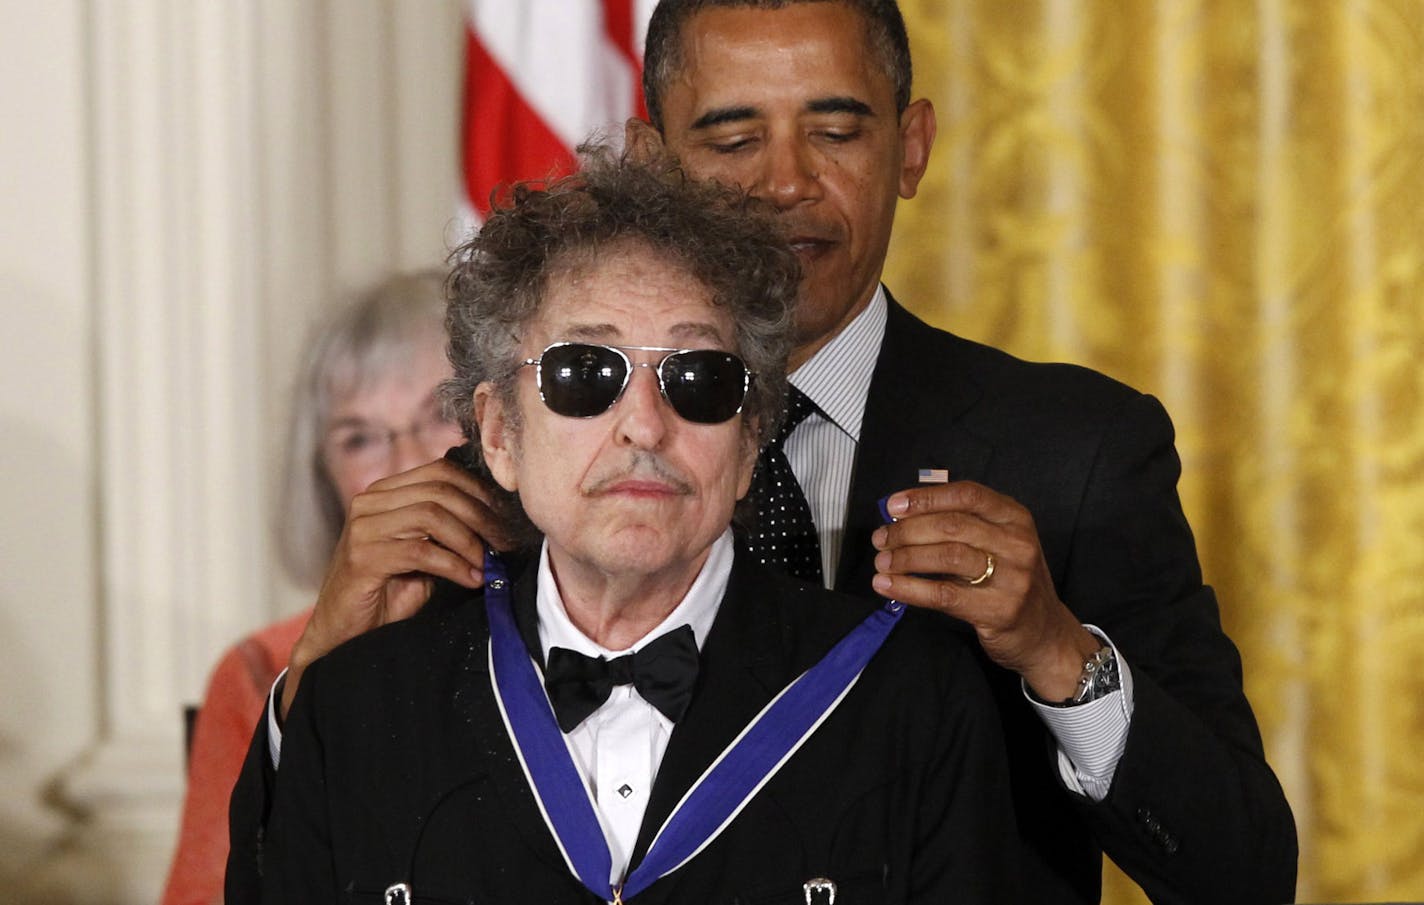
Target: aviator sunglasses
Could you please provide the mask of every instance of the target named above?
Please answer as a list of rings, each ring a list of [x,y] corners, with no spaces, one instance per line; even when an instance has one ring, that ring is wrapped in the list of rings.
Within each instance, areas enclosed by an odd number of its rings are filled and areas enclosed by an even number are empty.
[[[628,384],[633,367],[654,368],[663,397],[680,417],[694,423],[713,424],[724,422],[739,413],[754,375],[736,355],[718,350],[633,346],[618,346],[573,342],[557,342],[546,347],[538,357],[524,360],[519,367],[536,366],[537,383],[542,401],[554,414],[585,419],[604,413],[618,401]],[[667,352],[657,363],[632,363],[626,351]]]

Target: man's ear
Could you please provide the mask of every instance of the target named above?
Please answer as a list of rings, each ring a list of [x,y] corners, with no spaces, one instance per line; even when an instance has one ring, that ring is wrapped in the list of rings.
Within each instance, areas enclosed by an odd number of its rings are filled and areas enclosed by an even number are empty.
[[[507,491],[514,492],[518,490],[515,448],[515,431],[511,429],[503,401],[493,384],[487,381],[479,384],[474,393],[473,402],[475,422],[478,426],[483,457],[494,479]]]
[[[914,198],[927,166],[937,130],[937,122],[932,102],[923,98],[912,102],[900,116],[900,132],[902,151],[902,163],[899,184],[899,196],[904,199]]]
[[[654,161],[667,154],[662,135],[648,122],[636,116],[627,120],[625,124],[625,150],[631,160],[637,163],[645,164]]]

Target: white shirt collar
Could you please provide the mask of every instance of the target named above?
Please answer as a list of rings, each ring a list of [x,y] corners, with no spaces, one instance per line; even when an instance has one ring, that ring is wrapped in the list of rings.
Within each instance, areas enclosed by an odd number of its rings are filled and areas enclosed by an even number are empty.
[[[545,663],[552,647],[560,647],[594,657],[602,656],[610,658],[637,650],[662,634],[686,624],[692,627],[699,651],[703,645],[720,606],[730,574],[733,557],[732,533],[730,527],[714,541],[704,565],[683,599],[664,620],[628,649],[621,651],[610,651],[585,636],[569,618],[548,561],[547,539],[541,550],[537,579],[536,608],[540,644]]]
[[[889,308],[884,286],[879,284],[870,302],[845,328],[790,375],[790,381],[816,404],[827,418],[858,442],[863,421],[865,403],[884,333]]]

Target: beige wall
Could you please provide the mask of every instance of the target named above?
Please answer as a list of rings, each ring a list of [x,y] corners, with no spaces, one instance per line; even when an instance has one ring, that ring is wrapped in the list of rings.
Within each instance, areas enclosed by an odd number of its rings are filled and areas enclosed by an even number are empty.
[[[238,3],[150,0],[4,2],[0,11],[0,373],[0,788],[0,902],[154,902],[167,865],[182,788],[180,710],[200,696],[208,667],[227,642],[304,599],[276,574],[268,546],[273,476],[294,360],[306,327],[327,301],[391,269],[439,263],[455,196],[460,24],[458,0],[248,0]]]
[[[83,63],[78,40],[78,2],[54,2],[40,15],[20,20],[6,7],[0,16],[0,111],[6,137],[0,139],[0,324],[0,553],[0,789],[0,877],[10,878],[43,853],[43,843],[63,830],[64,820],[44,803],[41,796],[57,768],[81,752],[97,732],[96,533],[92,313],[86,293],[90,274],[85,257],[91,211],[85,193],[88,155],[84,146]]]

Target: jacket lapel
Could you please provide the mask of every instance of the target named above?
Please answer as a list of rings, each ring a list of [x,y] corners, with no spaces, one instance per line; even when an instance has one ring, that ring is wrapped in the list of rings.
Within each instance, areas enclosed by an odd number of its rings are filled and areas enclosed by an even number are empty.
[[[456,710],[466,736],[466,750],[475,751],[488,767],[492,786],[503,801],[502,814],[509,827],[514,829],[534,854],[555,873],[567,873],[567,866],[550,830],[543,818],[503,722],[492,692],[489,668],[489,634],[482,595],[475,595],[461,604],[479,610],[469,618],[477,619],[480,627],[466,659],[466,679],[472,686],[469,693],[459,695]],[[536,595],[537,557],[531,561],[509,560],[509,574],[514,577],[511,601],[518,633],[536,662],[542,662],[537,631]]]
[[[816,662],[866,615],[856,607],[825,608],[819,598],[823,592],[756,563],[739,547],[725,595],[701,654],[698,681],[691,704],[674,729],[656,777],[630,867],[636,867],[652,844],[654,837],[690,788],[775,695]]]
[[[860,442],[851,483],[846,524],[835,588],[863,596],[871,595],[874,553],[869,537],[882,523],[877,501],[896,491],[917,485],[919,468],[948,469],[951,479],[972,479],[984,473],[993,448],[966,424],[964,417],[980,399],[983,389],[955,355],[945,355],[944,334],[930,328],[899,305],[887,292],[888,310],[885,334],[868,393]],[[926,373],[926,362],[936,362],[935,373]]]
[[[719,611],[701,651],[697,684],[687,711],[674,728],[658,770],[642,822],[630,869],[642,860],[655,835],[694,782],[766,704],[794,676],[788,675],[789,661],[782,642],[783,633],[774,607],[761,605],[747,565],[749,558],[738,551]]]

